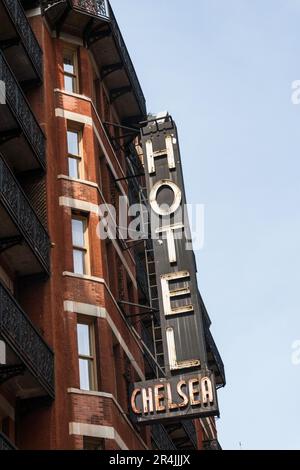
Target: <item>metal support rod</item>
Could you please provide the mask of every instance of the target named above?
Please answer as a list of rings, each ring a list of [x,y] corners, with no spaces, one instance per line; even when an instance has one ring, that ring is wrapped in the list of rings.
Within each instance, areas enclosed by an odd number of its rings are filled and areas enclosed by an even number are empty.
[[[118,178],[120,179],[115,179],[115,182],[117,182],[131,179],[140,177],[145,176],[145,173],[139,173],[141,174],[130,175],[126,177]]]
[[[115,123],[113,123],[105,121],[103,123],[106,125],[108,125],[122,129],[128,130],[129,131],[136,132],[140,130],[139,128],[135,128],[122,125]]]
[[[146,309],[150,311],[154,312],[157,310],[155,310],[151,307],[140,304],[135,303],[126,301],[118,301],[119,304],[132,306],[135,307]]]

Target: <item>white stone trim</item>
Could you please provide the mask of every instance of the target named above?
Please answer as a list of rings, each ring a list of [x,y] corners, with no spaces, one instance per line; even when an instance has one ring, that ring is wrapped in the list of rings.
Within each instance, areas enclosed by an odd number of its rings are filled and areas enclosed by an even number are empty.
[[[55,93],[59,93],[65,95],[76,98],[89,102],[91,101],[91,98],[85,95],[68,91],[67,90],[63,90],[58,88],[55,88],[54,91]],[[62,108],[58,108],[56,109],[60,109]]]
[[[103,307],[99,307],[95,305],[77,302],[71,301],[66,300],[65,302],[64,300],[64,311],[67,312],[73,312],[82,315],[91,316],[99,318],[106,319],[108,315],[107,310]]]
[[[98,184],[94,182],[86,180],[76,178],[61,174],[57,176],[58,181],[59,180],[64,180],[72,182],[77,183],[83,184],[87,186],[90,186],[97,189],[98,190],[100,189]]]
[[[58,117],[64,118],[64,119],[73,121],[86,125],[93,126],[93,121],[91,117],[81,114],[70,111],[65,110],[62,108],[56,108],[55,111],[55,116]]]
[[[70,435],[77,435],[90,437],[104,439],[110,439],[115,441],[119,447],[123,450],[129,450],[125,443],[115,429],[115,428],[109,426],[95,425],[83,423],[70,422],[69,425],[69,431]]]
[[[42,14],[41,9],[41,7],[36,7],[38,8],[34,8],[27,11],[25,11],[25,13],[27,17],[28,18],[36,16],[40,16]]]
[[[137,432],[128,418],[126,414],[121,406],[115,397],[115,396],[109,393],[96,391],[87,391],[79,389],[71,388],[69,388],[68,391],[69,394],[74,394],[92,396],[98,397],[107,398],[111,399],[117,407],[125,420],[130,427],[134,432],[136,436],[144,447],[148,449],[147,445],[146,444]]]
[[[83,275],[71,272],[65,271],[64,273],[63,271],[63,276],[77,278],[79,279],[91,281],[106,285],[106,283],[104,279],[99,277],[87,275]]]
[[[77,179],[79,178],[73,178],[66,175],[59,175],[56,177],[60,180],[64,180],[69,181],[73,183],[78,183],[87,186],[95,188],[98,192],[105,205],[107,210],[110,214],[112,216],[110,209],[110,205],[107,203],[101,190],[101,189],[97,183],[87,180]],[[130,250],[128,250],[128,254],[131,258],[134,264],[136,264],[136,263],[132,254]],[[129,201],[127,197],[127,205],[129,205]]]
[[[100,216],[99,210],[99,206],[96,204],[90,203],[90,202],[72,198],[63,196],[62,196],[60,197],[59,198],[59,205],[62,206],[68,207],[72,209],[78,210],[95,214],[95,215]]]
[[[63,196],[59,197],[59,205],[62,206],[68,207],[72,209],[93,213],[100,217],[101,215],[98,205],[89,202],[76,199]],[[132,272],[129,267],[127,262],[117,242],[114,238],[110,238],[111,242],[112,242],[117,253],[123,264],[127,272],[130,277],[135,289],[137,289],[137,283],[135,278]]]
[[[77,314],[91,316],[106,319],[110,327],[128,358],[142,381],[144,381],[145,377],[142,371],[135,360],[134,357],[128,348],[125,341],[111,317],[105,308],[96,306],[95,305],[82,303],[71,301],[64,301],[64,310],[67,312],[73,312]],[[132,337],[136,340],[135,336]]]
[[[106,201],[102,192],[101,189],[97,183],[91,181],[74,178],[70,177],[66,175],[59,175],[56,177],[60,180],[64,180],[68,181],[85,185],[91,187],[95,188],[98,192],[103,201],[103,202],[106,206],[108,212],[111,214],[109,205]],[[129,255],[132,260],[133,263],[136,264],[135,260],[130,250],[127,250]],[[129,202],[127,199],[127,203],[129,204]]]
[[[99,143],[111,170],[115,178],[118,179],[118,176],[104,145],[98,131],[95,123],[91,117],[82,114],[69,111],[62,108],[55,108],[55,116],[92,126],[97,139]],[[93,102],[90,98],[84,96],[84,100],[90,102],[94,112],[96,115],[100,125],[105,134],[107,134],[99,115]],[[115,157],[116,162],[121,173],[123,177],[127,177],[126,176],[121,166],[120,163],[115,154],[115,151],[112,146],[109,140],[109,138],[107,135],[107,140],[110,147]],[[118,181],[117,183],[120,190],[124,196],[127,196],[121,183]],[[83,95],[78,95],[78,98],[81,99]],[[64,94],[64,92],[60,90],[60,93]]]

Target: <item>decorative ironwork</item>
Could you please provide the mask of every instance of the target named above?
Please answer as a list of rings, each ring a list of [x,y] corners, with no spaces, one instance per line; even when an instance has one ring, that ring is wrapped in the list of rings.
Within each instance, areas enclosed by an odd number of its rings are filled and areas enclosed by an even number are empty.
[[[182,425],[188,437],[192,443],[195,449],[199,448],[198,447],[197,444],[197,438],[195,426],[194,422],[190,420],[184,420],[186,421],[182,421]]]
[[[18,304],[9,291],[0,283],[0,336],[14,351],[18,357],[31,373],[39,382],[50,396],[54,397],[54,356],[53,352],[41,336],[28,317]]]
[[[14,377],[19,375],[23,375],[25,372],[25,366],[22,364],[19,364],[15,365],[0,365],[0,384],[2,384]]]
[[[43,72],[42,70],[43,66],[43,54],[41,49],[24,11],[23,8],[18,0],[3,0],[4,3],[13,21],[24,46],[29,56],[40,79],[42,78]]]
[[[16,450],[16,448],[13,443],[11,443],[9,439],[1,432],[0,433],[0,451],[3,450]]]
[[[113,12],[113,11],[108,1],[109,9],[109,14],[111,27],[117,45],[120,51],[132,85],[139,103],[139,105],[143,115],[147,115],[145,98],[142,90],[134,67],[129,54],[124,40]]]
[[[157,424],[152,426],[152,438],[157,446],[159,450],[176,450],[176,447],[174,443],[169,436],[164,426],[160,424]]]
[[[107,2],[106,0],[72,0],[73,5],[74,7],[82,10],[89,13],[90,14],[101,18],[105,18],[107,19],[109,18],[109,14]]]
[[[110,25],[115,41],[120,53],[129,77],[131,84],[133,88],[142,113],[145,117],[147,115],[145,98],[132,62],[122,35],[112,9],[108,0],[67,0],[63,1],[53,0],[42,0],[43,13],[50,13],[51,7],[65,3],[70,5],[74,8],[82,11],[88,14],[107,21]]]
[[[10,69],[1,51],[0,56],[0,79],[5,83],[6,89],[6,103],[10,108],[37,157],[41,165],[45,168],[45,137],[30,107],[30,106],[17,81]]]
[[[88,14],[96,17],[105,19],[109,19],[109,12],[108,5],[106,0],[41,0],[42,9],[45,12],[52,7],[64,3],[68,3],[75,8],[79,9]]]
[[[36,214],[29,201],[10,170],[2,158],[0,156],[0,201],[3,205],[16,225],[29,246],[45,270],[49,273],[49,253],[50,243],[48,234]]]
[[[22,243],[23,239],[23,237],[21,236],[14,236],[10,237],[0,238],[0,254],[7,250],[8,250],[13,247]]]

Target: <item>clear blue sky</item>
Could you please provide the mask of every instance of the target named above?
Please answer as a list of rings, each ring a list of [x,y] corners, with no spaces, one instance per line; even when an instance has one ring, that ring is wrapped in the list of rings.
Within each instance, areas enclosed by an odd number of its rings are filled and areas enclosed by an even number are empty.
[[[243,449],[300,449],[300,366],[293,365],[291,359],[293,341],[300,339],[300,191],[300,106],[291,104],[291,83],[300,78],[300,0],[141,0],[110,0],[114,9],[137,71],[151,112],[169,110],[178,124],[187,192],[189,203],[205,203],[205,247],[197,253],[200,289],[213,323],[212,331],[226,365],[227,387],[219,392],[221,418],[218,422],[219,439],[224,449],[238,449],[241,441]]]

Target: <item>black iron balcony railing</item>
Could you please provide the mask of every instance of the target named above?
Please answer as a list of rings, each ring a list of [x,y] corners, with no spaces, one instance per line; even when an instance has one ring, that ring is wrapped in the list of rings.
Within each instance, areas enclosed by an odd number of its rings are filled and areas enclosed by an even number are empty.
[[[83,11],[84,12],[94,16],[106,19],[109,19],[109,13],[108,2],[105,0],[71,0],[73,4],[74,7]]]
[[[55,0],[42,0],[43,13],[59,22],[59,18],[65,17],[65,10],[61,8],[63,3],[68,9],[72,8],[75,10],[105,21],[110,25],[114,40],[121,56],[132,87],[140,108],[142,115],[146,117],[146,103],[144,95],[132,62],[122,35],[112,9],[108,0],[63,0],[59,1]],[[61,16],[56,17],[55,13],[50,10],[54,9],[61,10]]]
[[[0,155],[0,202],[4,207],[6,211],[10,216],[18,230],[42,267],[42,270],[47,272],[48,274],[50,269],[49,264],[49,257],[50,243],[48,234],[44,227],[37,216],[29,201],[9,168]]]
[[[54,356],[53,352],[41,336],[28,317],[18,304],[10,292],[0,283],[0,338],[12,349],[23,364],[36,379],[46,392],[45,394],[54,397]]]
[[[182,425],[188,437],[192,443],[195,449],[197,449],[198,448],[197,443],[197,439],[195,426],[193,422],[194,421],[188,420],[184,420],[186,421],[182,421]]]
[[[2,0],[17,30],[18,34],[21,39],[24,46],[27,52],[29,58],[39,78],[42,79],[43,71],[43,54],[38,42],[33,31],[32,30],[22,6],[18,0]]]
[[[144,95],[140,84],[134,67],[129,54],[124,40],[122,35],[110,4],[109,5],[109,15],[111,23],[111,27],[118,47],[120,51],[127,70],[127,72],[130,78],[131,83],[135,91],[136,96],[139,102],[140,108],[145,116],[147,112],[146,107],[146,103]]]
[[[152,426],[152,438],[154,441],[159,450],[176,450],[176,446],[175,445],[169,436],[164,426],[159,424],[156,424]]]
[[[21,129],[40,164],[45,169],[45,137],[37,121],[23,92],[8,65],[2,53],[0,53],[0,80],[5,83],[5,99],[6,103],[0,106],[8,106],[15,119],[18,123]],[[23,158],[21,154],[19,158]]]
[[[3,450],[16,450],[16,448],[2,432],[0,432],[0,451]]]

